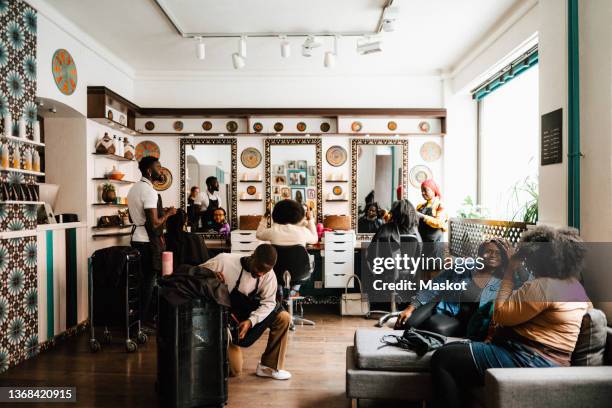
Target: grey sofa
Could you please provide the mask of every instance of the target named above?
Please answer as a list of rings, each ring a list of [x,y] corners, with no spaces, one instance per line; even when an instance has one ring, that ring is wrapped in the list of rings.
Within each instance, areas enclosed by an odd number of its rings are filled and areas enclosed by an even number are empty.
[[[534,407],[544,408],[583,407],[612,407],[612,328],[608,327],[606,345],[603,358],[605,365],[591,366],[576,366],[560,368],[535,368],[493,369],[487,370],[484,387],[470,390],[475,404],[489,408]],[[421,357],[412,352],[389,346],[382,347],[381,338],[384,334],[402,334],[402,331],[393,331],[382,329],[360,329],[356,331],[354,345],[347,348],[346,355],[346,394],[348,398],[357,400],[366,399],[425,401],[431,400],[432,388],[429,367],[432,351]]]

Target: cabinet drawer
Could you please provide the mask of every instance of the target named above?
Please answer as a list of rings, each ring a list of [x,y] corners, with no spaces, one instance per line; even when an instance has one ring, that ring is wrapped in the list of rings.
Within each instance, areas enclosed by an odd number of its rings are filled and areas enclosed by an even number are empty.
[[[338,242],[332,242],[330,243],[326,242],[324,247],[325,255],[326,257],[328,253],[330,253],[336,251],[343,251],[341,250],[350,251],[354,251],[355,249],[354,242],[350,241],[346,240],[348,241]]]
[[[231,232],[231,237],[232,241],[235,240],[249,240],[253,241],[257,240],[256,235],[256,231],[251,231],[235,230]]]
[[[326,259],[324,266],[324,275],[343,274],[354,274],[354,264],[353,259],[347,260],[341,260],[331,261]]]
[[[251,253],[254,251],[250,250],[246,250],[236,249],[232,248],[232,253],[237,253],[247,255],[253,254]]]
[[[354,248],[348,248],[336,248],[332,249],[326,248],[323,255],[326,262],[339,261],[353,261],[354,257]]]
[[[234,249],[239,250],[248,250],[253,251],[261,242],[257,240],[250,240],[244,239],[246,240],[232,240],[232,251],[233,253]]]
[[[353,246],[355,241],[355,237],[354,233],[350,232],[325,232],[325,244],[334,243],[343,243],[350,242]]]
[[[325,279],[324,284],[325,288],[346,288],[346,283],[349,278],[352,274],[346,273],[337,273],[330,275],[325,275]],[[354,287],[354,279],[348,284],[349,289]]]

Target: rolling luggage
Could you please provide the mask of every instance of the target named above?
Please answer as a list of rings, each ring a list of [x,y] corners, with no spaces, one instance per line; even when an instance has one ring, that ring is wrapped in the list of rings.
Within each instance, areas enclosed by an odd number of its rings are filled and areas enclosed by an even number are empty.
[[[205,407],[223,407],[227,401],[229,368],[227,360],[227,348],[228,342],[227,325],[228,313],[227,308],[218,304],[214,301],[201,298],[190,299],[178,304],[172,298],[171,289],[161,286],[159,290],[157,344],[158,370],[157,379],[157,388],[163,406],[180,408]]]

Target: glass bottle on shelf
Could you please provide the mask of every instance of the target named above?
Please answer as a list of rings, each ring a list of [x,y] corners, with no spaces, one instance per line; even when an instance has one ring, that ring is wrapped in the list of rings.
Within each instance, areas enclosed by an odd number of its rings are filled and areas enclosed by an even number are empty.
[[[33,158],[33,162],[32,167],[33,167],[33,171],[39,172],[41,171],[40,164],[40,158],[39,154],[37,150],[34,150]]]
[[[14,146],[13,149],[13,153],[12,168],[19,169],[21,166],[21,155],[18,146]]]
[[[2,149],[0,157],[1,157],[0,163],[2,168],[5,169],[9,168],[9,146],[7,143],[3,143],[5,144],[2,144]]]
[[[27,170],[32,170],[32,153],[29,149],[25,151],[24,158],[24,169]]]

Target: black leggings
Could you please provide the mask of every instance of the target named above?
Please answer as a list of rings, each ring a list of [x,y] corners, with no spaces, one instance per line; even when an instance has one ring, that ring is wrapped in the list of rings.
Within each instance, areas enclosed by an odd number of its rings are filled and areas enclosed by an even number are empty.
[[[431,360],[431,371],[433,384],[434,406],[448,408],[464,406],[468,388],[476,386],[483,385],[484,381],[477,368],[473,359],[469,344],[456,342],[447,344],[435,351]]]

